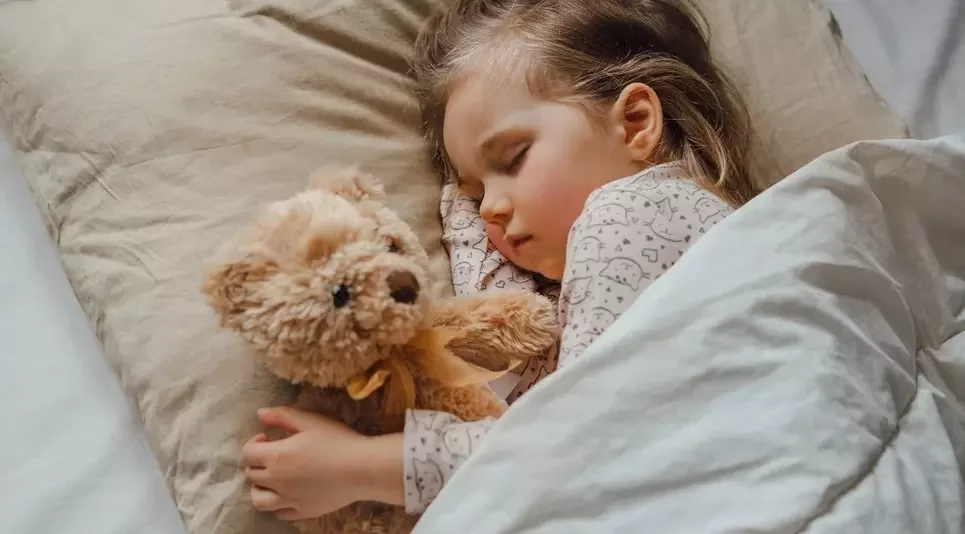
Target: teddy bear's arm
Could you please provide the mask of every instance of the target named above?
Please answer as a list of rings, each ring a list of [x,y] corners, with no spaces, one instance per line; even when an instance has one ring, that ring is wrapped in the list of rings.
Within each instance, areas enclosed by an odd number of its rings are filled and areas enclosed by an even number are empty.
[[[450,327],[462,333],[459,337],[450,341],[447,346],[453,353],[467,361],[492,370],[503,370],[513,362],[525,362],[534,357],[539,357],[558,340],[558,326],[555,316],[555,308],[551,301],[540,295],[524,291],[507,291],[488,291],[471,296],[441,300],[435,304],[430,316],[430,323],[434,326]]]

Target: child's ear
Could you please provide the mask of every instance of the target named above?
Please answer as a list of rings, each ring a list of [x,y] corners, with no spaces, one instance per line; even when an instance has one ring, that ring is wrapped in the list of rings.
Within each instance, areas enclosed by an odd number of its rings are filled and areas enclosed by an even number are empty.
[[[625,143],[634,161],[642,163],[649,163],[660,142],[663,132],[663,117],[661,104],[656,94],[648,85],[641,83],[634,83],[625,87],[618,98],[612,109],[613,119],[622,129]]]
[[[353,201],[358,202],[365,200],[373,200],[380,201],[384,199],[385,195],[384,189],[378,179],[354,167],[331,167],[320,169],[313,173],[310,180],[309,189],[320,189],[332,192]]]

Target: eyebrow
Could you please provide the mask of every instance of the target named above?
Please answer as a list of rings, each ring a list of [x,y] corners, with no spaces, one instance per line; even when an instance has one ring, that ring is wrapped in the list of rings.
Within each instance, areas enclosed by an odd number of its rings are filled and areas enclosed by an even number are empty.
[[[480,144],[479,149],[482,153],[487,154],[499,148],[505,148],[506,145],[512,145],[521,142],[521,139],[507,139],[508,136],[518,137],[522,137],[523,129],[518,125],[507,125],[509,126],[495,130],[488,134],[487,138]]]
[[[504,135],[505,130],[500,130],[492,133],[487,137],[487,139],[480,144],[479,149],[484,154],[494,151],[500,145],[505,144]]]
[[[507,140],[507,134],[512,135],[518,134],[521,138],[524,128],[518,123],[511,122],[502,126],[487,133],[485,140],[480,144],[478,149],[483,155],[488,155],[499,148],[504,148],[504,145],[511,145],[520,142],[520,140]],[[473,180],[466,177],[459,172],[455,172],[455,176],[457,183],[471,182]],[[453,171],[457,170],[453,166]]]
[[[492,133],[484,142],[479,145],[480,152],[484,155],[488,155],[500,148],[500,145],[507,144],[502,136],[506,130],[500,130]],[[457,183],[461,184],[463,183],[472,182],[473,180],[460,173],[453,168],[455,172],[455,176]]]

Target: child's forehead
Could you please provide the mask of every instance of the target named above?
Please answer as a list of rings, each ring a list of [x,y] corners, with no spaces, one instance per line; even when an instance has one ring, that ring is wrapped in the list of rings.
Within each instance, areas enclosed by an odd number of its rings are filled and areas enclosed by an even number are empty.
[[[498,82],[485,76],[468,76],[453,87],[446,102],[443,126],[443,132],[447,145],[470,143],[474,145],[482,144],[484,134],[501,122],[506,121],[525,113],[539,102],[530,92],[525,85],[507,80]]]
[[[493,131],[511,129],[531,121],[541,108],[553,102],[532,92],[525,80],[492,78],[484,75],[468,77],[452,89],[446,102],[443,126],[444,134],[447,138],[454,135],[472,137],[477,147],[481,148]]]

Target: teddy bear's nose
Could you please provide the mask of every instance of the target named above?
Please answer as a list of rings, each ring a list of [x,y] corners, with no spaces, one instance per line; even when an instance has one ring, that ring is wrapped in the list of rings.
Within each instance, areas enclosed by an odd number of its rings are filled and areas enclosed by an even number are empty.
[[[419,283],[415,276],[410,272],[401,270],[390,273],[386,279],[391,298],[397,302],[405,304],[412,304],[417,300],[419,292]]]

